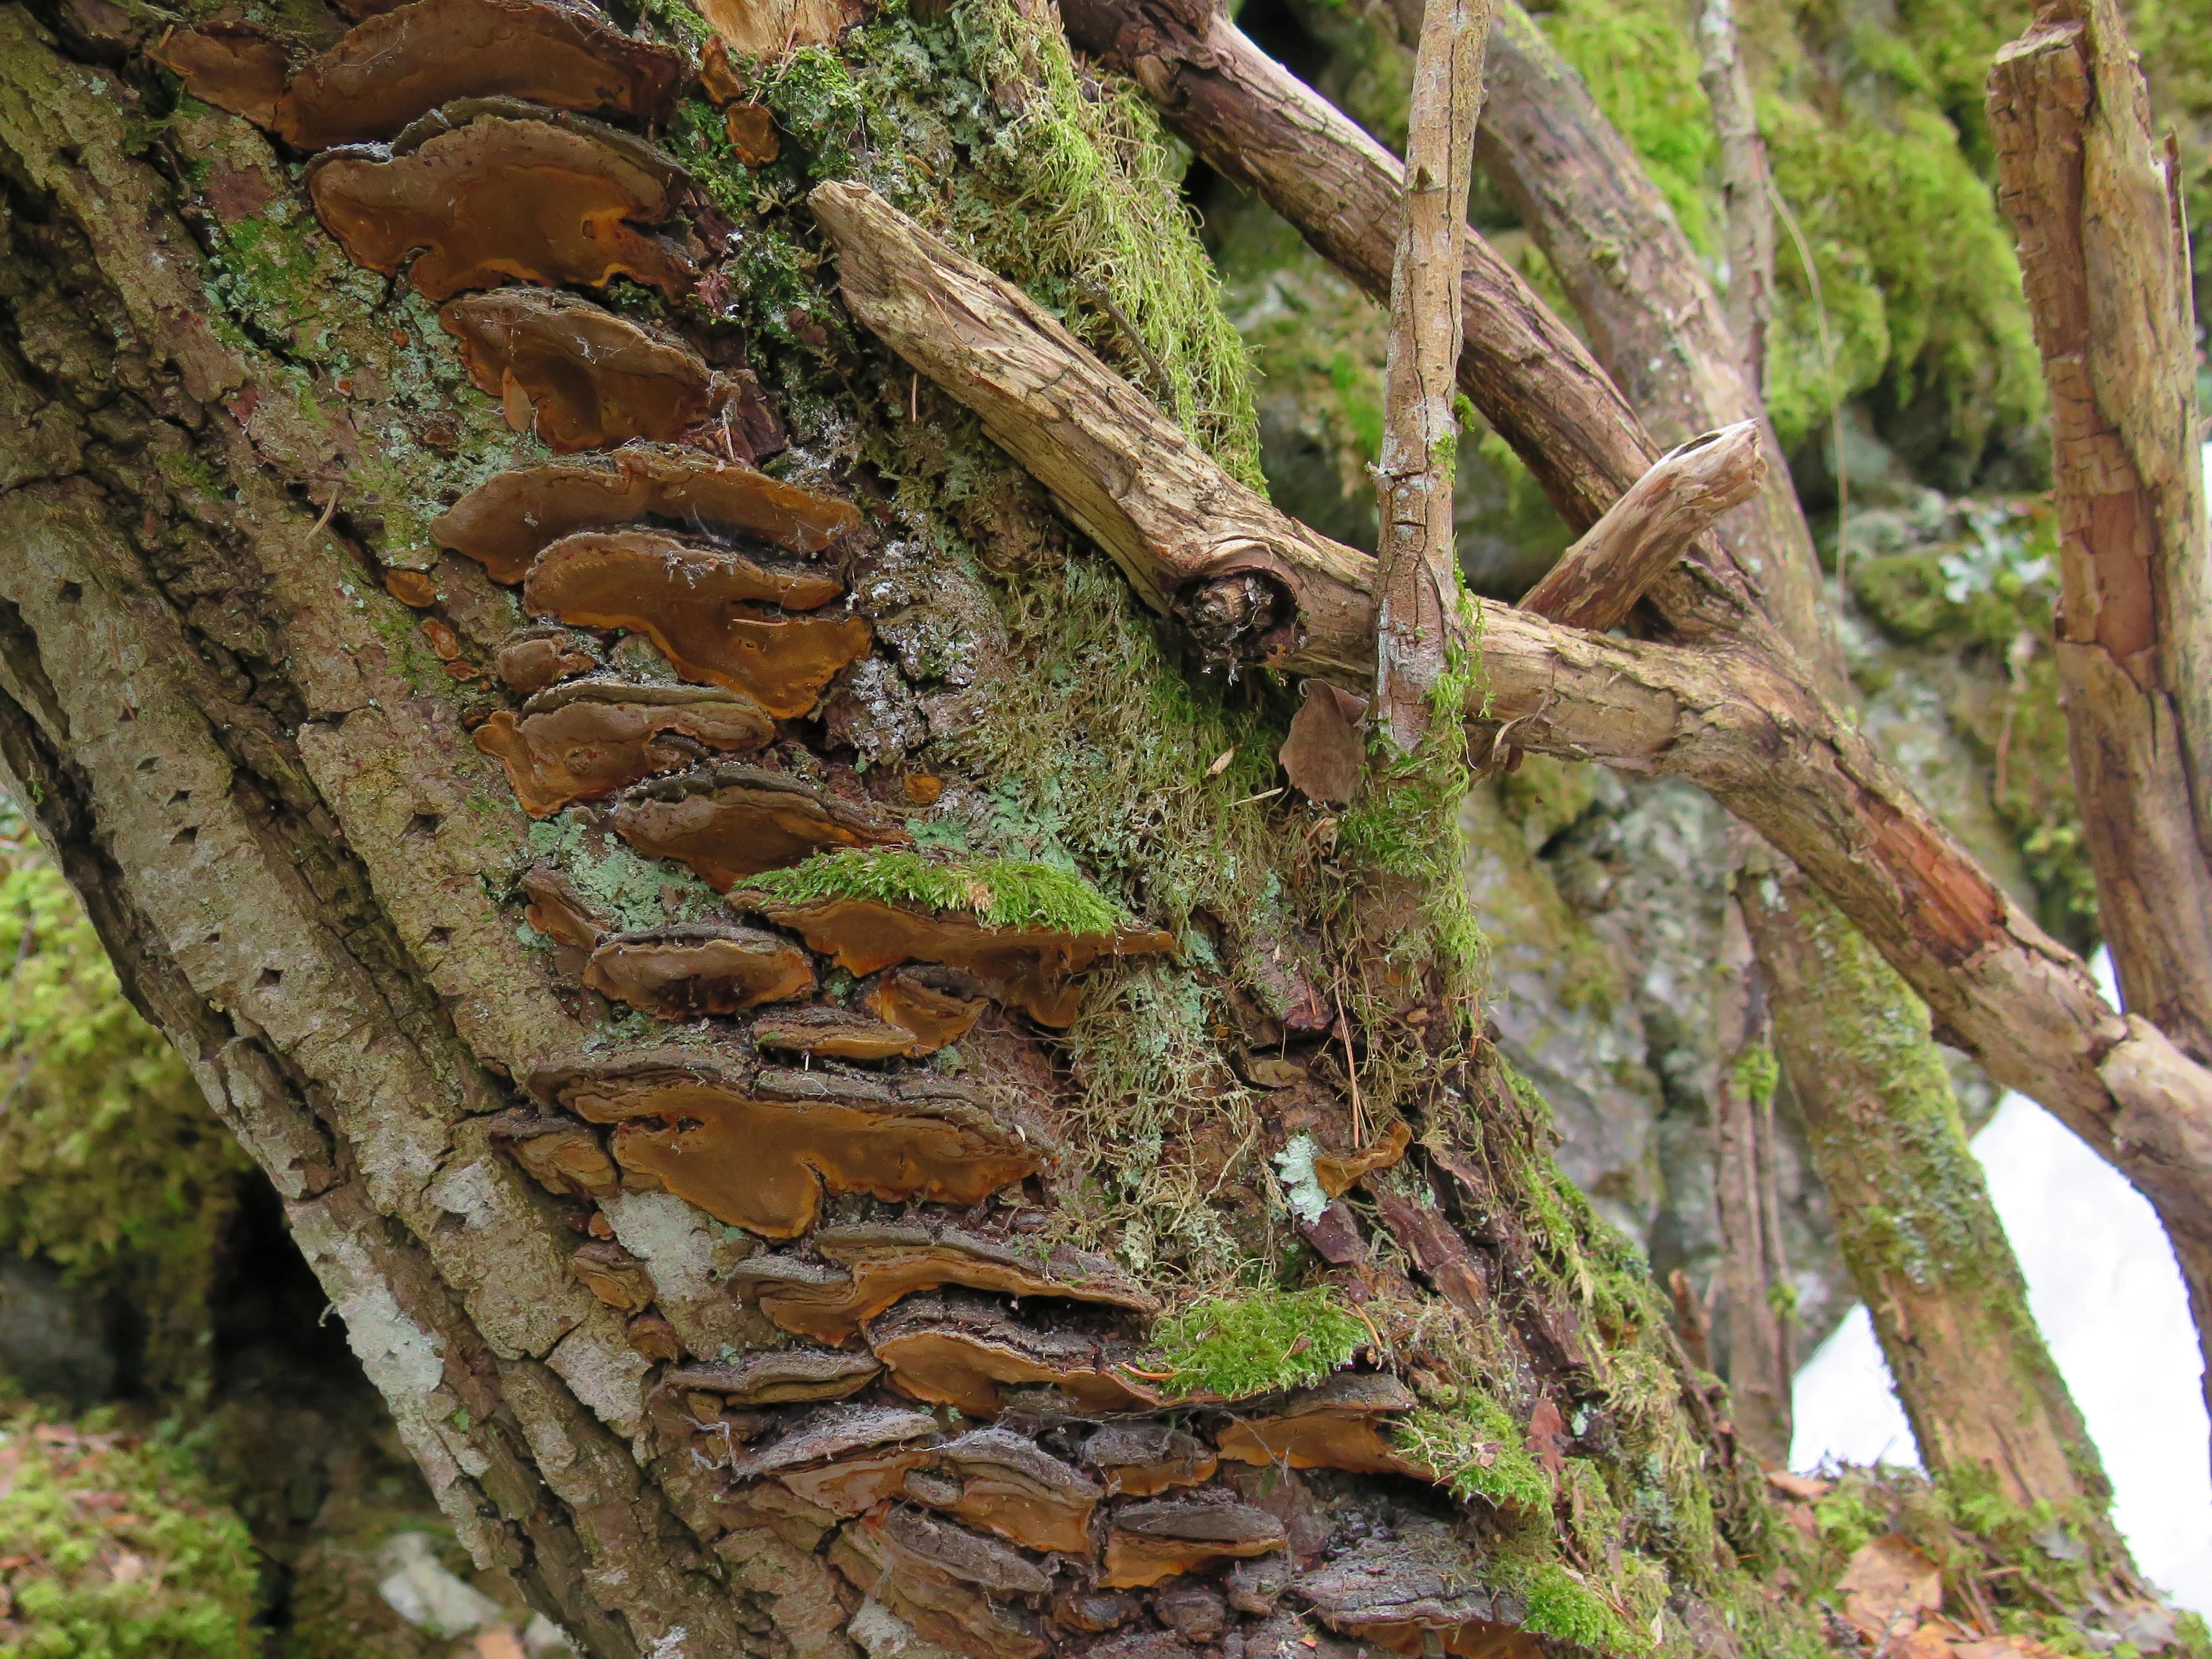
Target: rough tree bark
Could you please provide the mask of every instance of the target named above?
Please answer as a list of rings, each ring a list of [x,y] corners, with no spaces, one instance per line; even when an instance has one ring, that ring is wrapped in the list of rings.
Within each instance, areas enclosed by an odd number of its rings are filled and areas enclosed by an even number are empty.
[[[1267,799],[1276,714],[1160,655],[1141,604],[1185,611],[1200,658],[1223,654],[1180,573],[1151,569],[1133,596],[1066,528],[1109,546],[1170,526],[1305,579],[1342,553],[1264,516],[1164,421],[1145,481],[1192,492],[1158,518],[1103,444],[1056,484],[1063,523],[959,412],[847,327],[802,272],[819,252],[804,210],[749,195],[688,60],[526,0],[422,0],[359,24],[305,8],[285,27],[146,31],[116,8],[0,9],[0,761],[94,917],[129,985],[282,1193],[301,1243],[461,1538],[599,1656],[984,1654],[1330,1651],[1802,1649],[1806,1615],[1764,1583],[1777,1564],[1760,1492],[1642,1279],[1550,1165],[1546,1121],[1479,1038],[1443,903],[1368,845],[1413,846],[1449,871],[1455,801],[1365,820]],[[1320,667],[1371,673],[1373,610],[1354,554],[1343,619],[1367,645]],[[749,88],[708,64],[728,132],[757,137]],[[1274,1286],[1298,1227],[1311,1245],[1296,1296]],[[756,362],[803,392],[779,413],[750,373]],[[380,143],[313,153],[319,122]],[[185,101],[148,63],[154,51],[208,100]],[[672,118],[676,161],[639,131]],[[1359,1147],[1354,1099],[1383,1131]]]
[[[2177,176],[2151,133],[2148,90],[2114,8],[2087,3],[2039,6],[2031,29],[2002,51],[1990,74],[1988,105],[2002,204],[2018,229],[2022,270],[2051,397],[2053,456],[2061,527],[2061,600],[2056,642],[2078,794],[2099,807],[2083,819],[2106,935],[2125,1001],[2201,1060],[2212,1057],[2212,623],[2192,299]]]

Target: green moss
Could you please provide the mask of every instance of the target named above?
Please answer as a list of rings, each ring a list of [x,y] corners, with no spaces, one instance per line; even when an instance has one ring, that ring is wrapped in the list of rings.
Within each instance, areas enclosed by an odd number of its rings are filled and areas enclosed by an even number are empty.
[[[0,1066],[10,1081],[0,1117],[0,1248],[52,1260],[88,1294],[118,1293],[137,1311],[148,1328],[148,1370],[159,1388],[185,1388],[203,1380],[210,1280],[246,1159],[212,1115],[180,1059],[125,1001],[101,944],[68,886],[5,803],[0,803],[0,935],[12,956],[0,1018]]]
[[[1159,1322],[1153,1335],[1167,1389],[1181,1395],[1210,1395],[1233,1401],[1315,1385],[1350,1363],[1357,1348],[1370,1338],[1368,1326],[1341,1304],[1333,1289],[1321,1287],[1301,1291],[1258,1289],[1200,1300]]]
[[[1738,1055],[1732,1069],[1731,1084],[1737,1095],[1761,1109],[1771,1104],[1780,1080],[1780,1065],[1771,1045],[1760,1042],[1747,1048]]]
[[[972,915],[989,928],[1036,927],[1079,934],[1110,933],[1126,922],[1126,917],[1077,872],[1063,866],[1011,859],[937,859],[898,849],[822,853],[799,865],[749,878],[748,888],[778,903],[797,905],[828,899],[863,898]]]
[[[803,154],[805,180],[857,179],[1028,291],[1096,351],[1146,389],[1231,473],[1263,489],[1244,344],[1220,310],[1218,280],[1178,189],[1188,155],[1166,140],[1151,105],[1133,84],[1094,69],[1079,71],[1062,33],[1002,0],[959,0],[933,18],[896,6],[845,37],[836,52],[811,47],[758,70],[761,94]]]
[[[172,1449],[109,1431],[97,1418],[79,1427],[17,1411],[0,1428],[0,1659],[244,1659],[254,1648],[249,1625],[257,1588],[252,1544],[241,1521],[216,1501],[185,1460]]]
[[[1501,1404],[1479,1389],[1465,1389],[1461,1400],[1447,1408],[1425,1404],[1395,1425],[1392,1437],[1399,1450],[1436,1472],[1437,1481],[1462,1500],[1480,1499],[1525,1516],[1549,1516],[1553,1497],[1552,1485],[1525,1447],[1521,1431]]]
[[[1524,1630],[1595,1652],[1640,1652],[1650,1646],[1648,1633],[1634,1630],[1577,1573],[1557,1561],[1538,1567],[1518,1588],[1526,1607]]]

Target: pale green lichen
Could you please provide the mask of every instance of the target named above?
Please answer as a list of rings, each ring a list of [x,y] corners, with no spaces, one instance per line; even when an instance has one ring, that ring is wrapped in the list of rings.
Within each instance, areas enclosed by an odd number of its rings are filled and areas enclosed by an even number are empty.
[[[1273,1160],[1279,1170],[1287,1207],[1297,1220],[1309,1224],[1318,1221],[1329,1204],[1328,1195],[1320,1185],[1314,1165],[1319,1149],[1311,1134],[1302,1133],[1292,1137]]]

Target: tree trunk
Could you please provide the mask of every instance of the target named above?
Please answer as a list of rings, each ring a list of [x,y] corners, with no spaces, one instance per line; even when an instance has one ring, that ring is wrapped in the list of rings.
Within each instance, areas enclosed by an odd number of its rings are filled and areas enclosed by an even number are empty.
[[[125,976],[282,1194],[295,1232],[461,1539],[599,1655],[1188,1653],[1291,1651],[1802,1649],[1809,1616],[1780,1590],[1765,1504],[1635,1261],[1554,1169],[1545,1109],[1481,1039],[1455,872],[1462,768],[1333,812],[1270,792],[1289,701],[1251,681],[1168,655],[1136,592],[1078,533],[1118,534],[1117,498],[1093,486],[1062,520],[962,412],[839,312],[801,185],[856,174],[969,247],[1010,261],[1236,465],[1239,390],[1189,227],[1159,212],[1158,145],[1126,88],[1089,99],[1050,21],[981,2],[769,61],[840,19],[721,9],[701,93],[687,59],[512,0],[423,0],[346,31],[339,18],[147,36],[96,0],[0,14],[0,155],[9,191],[0,556],[0,757]],[[1236,505],[1217,468],[1196,521]]]

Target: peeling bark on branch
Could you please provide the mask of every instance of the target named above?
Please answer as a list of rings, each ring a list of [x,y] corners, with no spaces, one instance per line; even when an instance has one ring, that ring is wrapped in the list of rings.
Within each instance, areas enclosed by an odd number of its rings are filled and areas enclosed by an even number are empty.
[[[2150,131],[2146,86],[2130,54],[2117,9],[2094,0],[2042,4],[2029,31],[2001,52],[1989,76],[1988,105],[2002,204],[2018,230],[2023,275],[2051,396],[2054,465],[2061,528],[2061,599],[2057,647],[2075,776],[2104,924],[2125,1000],[2201,1060],[2212,1060],[2212,600],[2197,403],[2195,331],[2186,252],[2167,167]]]
[[[1455,543],[1453,490],[1457,428],[1451,388],[1461,348],[1462,254],[1473,138],[1480,108],[1482,64],[1491,0],[1428,0],[1415,63],[1408,164],[1392,280],[1383,443],[1376,471],[1380,524],[1376,719],[1378,728],[1401,754],[1419,747],[1431,725],[1430,697],[1448,672],[1447,641],[1460,590]]]

